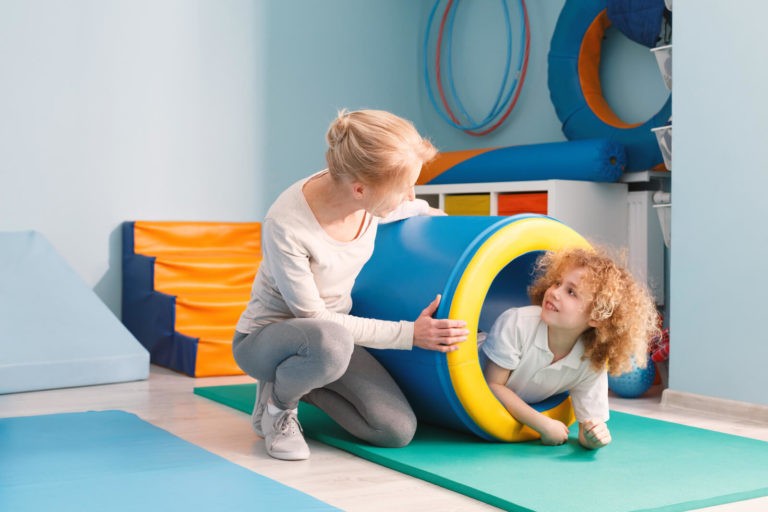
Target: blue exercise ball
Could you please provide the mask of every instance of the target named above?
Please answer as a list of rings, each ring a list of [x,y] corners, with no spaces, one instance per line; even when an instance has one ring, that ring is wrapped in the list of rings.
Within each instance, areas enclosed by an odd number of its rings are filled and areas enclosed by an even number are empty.
[[[656,373],[655,366],[652,360],[649,359],[646,368],[640,368],[636,366],[628,372],[617,376],[608,375],[608,383],[610,390],[620,397],[627,398],[635,398],[644,394],[650,387],[654,381]]]

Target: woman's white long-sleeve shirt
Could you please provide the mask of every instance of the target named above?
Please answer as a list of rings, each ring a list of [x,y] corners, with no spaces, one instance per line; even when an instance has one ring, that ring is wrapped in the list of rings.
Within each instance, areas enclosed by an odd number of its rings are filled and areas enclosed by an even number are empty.
[[[329,320],[341,324],[351,332],[357,344],[374,348],[411,349],[414,324],[410,321],[394,322],[357,317],[349,315],[352,306],[351,291],[357,276],[372,254],[378,225],[383,220],[367,215],[370,220],[356,239],[346,242],[335,241],[321,227],[310,208],[302,191],[304,184],[316,175],[299,181],[284,191],[270,208],[262,224],[262,261],[252,287],[251,298],[236,327],[237,332],[249,333],[268,324],[292,318],[313,318]],[[428,212],[429,208],[425,201],[419,200],[405,203],[385,221],[389,222]]]

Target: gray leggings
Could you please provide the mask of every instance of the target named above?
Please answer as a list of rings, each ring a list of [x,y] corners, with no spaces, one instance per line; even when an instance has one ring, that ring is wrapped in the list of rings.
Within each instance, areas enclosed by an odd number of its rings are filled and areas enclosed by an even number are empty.
[[[262,382],[274,382],[272,399],[276,406],[284,409],[295,408],[301,399],[320,408],[346,430],[355,436],[377,446],[398,447],[408,445],[416,430],[416,418],[404,395],[387,371],[363,348],[354,344],[351,334],[341,325],[328,321],[312,319],[291,319],[268,325],[249,334],[236,332],[233,341],[233,352],[236,362],[246,373]]]

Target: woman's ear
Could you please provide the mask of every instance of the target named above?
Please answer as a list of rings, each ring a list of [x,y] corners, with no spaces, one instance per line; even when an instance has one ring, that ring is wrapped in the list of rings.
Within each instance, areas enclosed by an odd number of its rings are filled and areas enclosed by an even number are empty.
[[[358,200],[363,198],[365,193],[366,187],[363,183],[356,181],[352,183],[352,189],[353,197]]]

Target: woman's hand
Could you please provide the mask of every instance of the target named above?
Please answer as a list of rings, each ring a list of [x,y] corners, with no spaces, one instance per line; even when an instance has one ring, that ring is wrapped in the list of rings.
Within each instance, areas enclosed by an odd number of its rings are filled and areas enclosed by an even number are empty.
[[[428,211],[427,215],[432,216],[447,216],[448,214],[444,211],[440,209],[432,207],[430,207]]]
[[[413,342],[414,346],[429,350],[433,350],[443,352],[449,352],[459,349],[458,344],[466,340],[469,332],[466,328],[466,322],[462,320],[440,319],[431,318],[440,304],[441,296],[438,294],[434,301],[425,308],[416,320],[414,326],[414,337]]]

